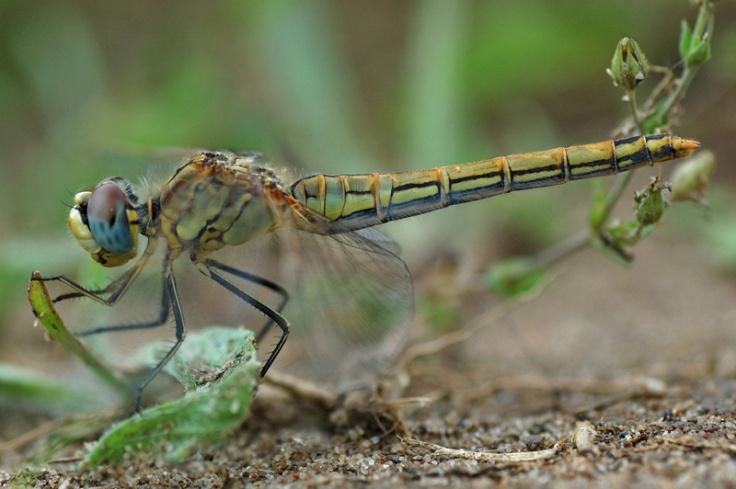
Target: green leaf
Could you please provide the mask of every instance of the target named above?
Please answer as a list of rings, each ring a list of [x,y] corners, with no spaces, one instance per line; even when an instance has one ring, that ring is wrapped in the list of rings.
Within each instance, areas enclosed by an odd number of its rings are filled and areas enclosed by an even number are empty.
[[[625,248],[605,234],[591,236],[591,245],[615,261],[623,265],[629,265],[632,260],[631,254],[625,250]]]
[[[38,272],[34,272],[29,283],[27,294],[28,300],[37,319],[44,327],[51,338],[80,359],[102,380],[126,398],[130,398],[130,391],[126,383],[122,380],[100,361],[68,330],[54,308],[47,289]]]
[[[430,294],[421,298],[418,304],[423,316],[433,331],[445,331],[457,325],[460,317],[459,308],[457,305],[451,302],[447,298],[434,294]]]
[[[634,90],[647,76],[649,68],[649,64],[647,59],[637,42],[633,39],[624,36],[619,42],[613,54],[610,66],[607,72],[612,79],[615,86],[622,87],[625,91],[630,92]]]
[[[607,216],[606,207],[607,209],[607,191],[602,181],[598,180],[593,180],[592,185],[593,190],[591,197],[590,214],[589,219],[590,227],[594,230],[599,230],[605,223]]]
[[[488,283],[490,288],[499,295],[509,298],[522,294],[530,292],[540,285],[546,275],[545,271],[533,264],[531,260],[524,258],[512,258],[501,262],[492,267],[488,275]]]
[[[194,450],[204,444],[216,443],[237,428],[247,416],[256,383],[258,364],[252,334],[249,330],[221,327],[212,327],[190,335],[165,370],[183,383],[188,391],[183,397],[150,408],[112,427],[92,448],[85,460],[85,464],[92,466],[105,462],[120,461],[127,454],[145,454],[149,456],[161,456],[168,461],[179,461],[190,455]],[[141,357],[154,360],[153,352],[166,345],[146,348]]]
[[[669,116],[669,112],[662,112],[661,114],[659,109],[650,113],[642,120],[642,125],[646,133],[651,133],[655,132],[657,128],[664,127],[666,126]],[[666,104],[665,100],[661,100],[657,105],[658,109]]]
[[[704,63],[710,59],[711,53],[710,42],[707,38],[706,40],[698,41],[692,45],[687,57],[685,60],[687,64],[691,66],[696,65],[700,65]]]
[[[681,59],[686,60],[690,51],[690,47],[692,44],[692,32],[687,21],[683,19],[681,23],[681,29],[678,46]]]
[[[665,202],[662,193],[662,187],[655,182],[651,185],[635,194],[635,200],[636,218],[641,226],[647,226],[657,223],[661,218],[664,212],[665,206]]]
[[[15,409],[21,408],[41,412],[57,413],[69,409],[88,409],[101,406],[97,398],[88,393],[61,386],[61,382],[46,377],[38,373],[12,365],[0,364],[0,406],[9,407]]]
[[[686,21],[683,20],[679,43],[680,56],[688,67],[696,67],[701,65],[710,59],[711,53],[711,41],[713,26],[713,8],[709,0],[704,0],[701,5],[696,23],[692,30]]]
[[[625,222],[616,224],[607,228],[608,237],[610,240],[609,246],[613,245],[616,249],[621,249],[625,246],[629,246],[635,244],[638,238],[638,234],[640,229],[639,223],[635,220],[630,220]]]
[[[715,155],[710,151],[704,150],[677,166],[672,175],[671,194],[673,202],[682,201],[690,201],[702,203],[707,192],[711,177],[716,165]]]

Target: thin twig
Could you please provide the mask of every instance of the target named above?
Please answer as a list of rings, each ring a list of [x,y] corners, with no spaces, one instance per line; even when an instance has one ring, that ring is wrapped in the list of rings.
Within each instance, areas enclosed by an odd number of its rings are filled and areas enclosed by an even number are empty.
[[[6,442],[0,443],[0,454],[1,454],[9,450],[16,450],[48,434],[64,423],[63,417],[45,422],[31,430],[24,433]]]
[[[65,464],[76,463],[80,462],[84,460],[84,457],[80,456],[69,456],[71,457],[66,457],[58,458],[51,460],[47,462],[48,465],[59,464]]]
[[[588,246],[590,239],[590,235],[589,231],[585,230],[577,233],[564,240],[554,244],[546,248],[532,257],[532,262],[535,267],[546,269],[560,261],[584,249]]]
[[[643,127],[636,101],[636,91],[632,90],[627,94],[627,98],[629,102],[633,118],[636,125],[639,130],[643,132]]]
[[[412,438],[402,438],[401,441],[410,446],[427,449],[437,456],[451,458],[457,458],[481,462],[494,463],[503,463],[514,464],[537,461],[552,458],[559,452],[561,447],[559,443],[555,444],[552,448],[540,450],[504,453],[485,452],[462,449],[455,449],[427,442]]]
[[[664,66],[650,65],[649,70],[655,73],[661,74],[662,78],[652,91],[643,106],[645,116],[649,114],[653,109],[655,101],[659,99],[666,90],[671,89],[673,84],[674,74],[672,70],[668,67]]]
[[[599,394],[630,395],[659,397],[667,392],[667,385],[659,379],[637,377],[612,380],[552,378],[538,375],[522,375],[497,378],[486,385],[462,395],[463,402],[470,402],[484,398],[500,390],[530,390],[550,392],[558,392],[563,391]]]
[[[329,410],[333,408],[337,405],[337,395],[330,391],[318,385],[302,379],[277,371],[271,371],[268,376],[263,378],[263,383],[276,387],[299,399],[308,400]]]
[[[489,324],[499,320],[521,305],[534,299],[539,295],[544,286],[536,287],[534,292],[523,295],[513,300],[499,303],[472,320],[463,328],[446,334],[438,338],[412,345],[405,350],[395,366],[398,371],[404,371],[411,362],[420,357],[431,356],[452,346],[466,341]]]

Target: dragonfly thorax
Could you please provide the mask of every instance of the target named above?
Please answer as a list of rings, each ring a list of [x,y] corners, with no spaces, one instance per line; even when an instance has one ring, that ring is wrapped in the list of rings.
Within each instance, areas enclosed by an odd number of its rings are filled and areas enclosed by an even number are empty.
[[[160,212],[156,224],[167,243],[171,257],[186,251],[196,260],[224,247],[242,244],[272,229],[277,223],[276,203],[271,197],[273,191],[280,189],[278,178],[272,170],[260,163],[260,153],[204,152],[196,155],[178,169],[176,173],[161,189],[159,199]]]

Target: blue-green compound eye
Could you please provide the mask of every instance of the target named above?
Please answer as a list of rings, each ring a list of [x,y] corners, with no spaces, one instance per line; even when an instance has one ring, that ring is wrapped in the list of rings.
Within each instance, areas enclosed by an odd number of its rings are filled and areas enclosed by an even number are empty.
[[[87,217],[90,230],[96,242],[104,249],[112,253],[121,254],[129,252],[132,248],[134,243],[126,213],[126,206],[127,198],[124,192],[114,183],[108,181],[100,184],[95,188],[89,200],[87,208]]]

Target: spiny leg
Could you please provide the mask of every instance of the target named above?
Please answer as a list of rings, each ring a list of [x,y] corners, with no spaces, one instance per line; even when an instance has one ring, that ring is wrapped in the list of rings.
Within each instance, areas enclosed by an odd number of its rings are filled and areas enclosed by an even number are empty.
[[[233,267],[213,259],[208,259],[204,261],[206,266],[216,268],[224,272],[229,273],[235,276],[264,287],[278,294],[282,298],[276,309],[278,313],[282,312],[289,300],[289,294],[287,290],[276,282],[270,280],[238,268]],[[256,336],[256,342],[258,345],[267,334],[275,323],[274,319],[269,319],[260,329]]]
[[[75,335],[81,337],[89,336],[102,333],[142,329],[152,329],[164,325],[168,319],[170,311],[170,302],[166,284],[164,281],[160,304],[159,316],[154,320],[145,322],[114,325],[94,328],[82,331]]]
[[[172,271],[169,267],[165,273],[164,280],[164,285],[165,295],[170,303],[175,322],[175,343],[158,363],[148,374],[135,390],[134,401],[134,412],[140,412],[141,399],[142,393],[146,386],[156,377],[166,364],[170,361],[181,345],[185,336],[185,328],[181,305]]]
[[[282,332],[282,334],[273,350],[269,355],[260,372],[261,378],[265,375],[273,363],[283,347],[288,337],[289,333],[288,323],[282,315],[248,294],[230,282],[217,272],[205,264],[203,267],[199,267],[201,272],[250,305],[257,309],[272,321],[278,325]]]
[[[58,281],[71,288],[73,292],[62,294],[53,299],[52,303],[57,303],[74,298],[86,297],[106,306],[113,306],[121,297],[138,274],[132,269],[127,271],[120,277],[103,288],[95,289],[89,289],[76,282],[65,275],[60,275],[36,278],[35,280],[46,282]],[[106,298],[102,295],[110,292],[110,296]]]
[[[78,284],[76,284],[80,289],[84,289],[85,292],[78,291],[60,294],[53,299],[52,303],[56,304],[71,299],[85,297],[89,297],[91,294],[98,295],[110,293],[120,286],[119,285],[125,281],[130,270],[103,287],[94,289],[89,289]],[[46,277],[40,278],[45,281],[58,280],[66,284],[70,279],[61,275],[62,276]]]
[[[106,306],[113,306],[125,293],[141,272],[154,252],[156,247],[156,239],[150,237],[143,253],[136,263],[122,275],[103,288],[99,289],[89,289],[62,274],[54,276],[32,278],[32,280],[39,280],[45,282],[59,281],[73,290],[73,292],[59,295],[53,300],[54,304],[71,298],[86,297]],[[101,295],[110,292],[110,296],[106,298]]]

